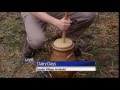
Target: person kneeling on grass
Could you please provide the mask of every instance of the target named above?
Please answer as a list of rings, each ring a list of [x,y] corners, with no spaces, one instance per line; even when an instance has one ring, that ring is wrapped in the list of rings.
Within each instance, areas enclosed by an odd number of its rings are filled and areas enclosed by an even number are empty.
[[[77,39],[93,22],[95,18],[95,16],[98,14],[95,12],[68,12],[69,14],[69,19],[67,20],[64,19],[64,12],[21,12],[21,15],[23,19],[25,26],[27,36],[26,38],[26,42],[27,40],[26,46],[24,50],[24,57],[27,58],[31,58],[34,54],[35,56],[35,51],[36,49],[40,49],[44,43],[44,42],[48,40],[46,36],[45,35],[45,29],[47,25],[47,23],[51,24],[58,27],[59,28],[57,37],[62,36],[62,32],[63,30],[67,30],[67,37],[73,40],[73,41]],[[79,50],[75,50],[75,54],[77,56],[81,55],[80,54],[79,52],[79,55],[76,51],[78,51],[81,49],[77,48]]]

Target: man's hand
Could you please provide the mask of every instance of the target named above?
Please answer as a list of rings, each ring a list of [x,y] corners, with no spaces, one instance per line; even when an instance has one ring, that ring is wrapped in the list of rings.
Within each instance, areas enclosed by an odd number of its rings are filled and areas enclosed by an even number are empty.
[[[66,21],[63,17],[62,19],[59,20],[59,18],[55,24],[60,30],[68,30],[72,22],[69,17],[68,21],[67,19]]]
[[[45,12],[32,12],[31,14],[37,17],[41,20],[48,23],[52,24],[56,26],[61,30],[69,30],[67,29],[71,26],[70,25],[72,22],[69,17],[69,19],[68,20],[63,19],[65,18],[59,19],[58,19],[50,15]]]

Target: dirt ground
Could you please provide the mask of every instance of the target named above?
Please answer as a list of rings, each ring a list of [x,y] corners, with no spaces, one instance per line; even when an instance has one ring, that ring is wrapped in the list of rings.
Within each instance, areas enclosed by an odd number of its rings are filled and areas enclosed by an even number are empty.
[[[78,46],[80,45],[80,47],[82,50],[82,56],[77,58],[80,60],[91,60],[96,61],[97,72],[77,72],[74,76],[73,78],[118,78],[119,76],[119,41],[118,43],[119,37],[119,13],[117,12],[99,12],[99,17],[96,23],[96,28],[94,29],[94,28],[95,23],[92,24],[86,32],[79,37],[76,41],[75,45]],[[41,72],[35,72],[35,67],[34,62],[32,63],[23,63],[23,49],[25,41],[26,35],[24,25],[22,20],[20,16],[20,12],[1,12],[0,15],[0,77],[3,78],[44,78],[44,77]],[[50,41],[45,43],[45,44],[41,51],[37,51],[37,53],[34,57],[36,61],[43,60],[47,59],[50,55],[51,51],[51,44],[53,40],[54,42],[55,37],[55,30],[56,28],[50,25],[47,29],[47,36],[49,37]],[[90,33],[94,30],[96,30],[94,32],[91,37]],[[48,33],[51,31],[49,30],[54,30],[54,32],[52,33]],[[88,47],[85,47],[87,42]],[[88,40],[90,40],[90,41],[88,45]]]

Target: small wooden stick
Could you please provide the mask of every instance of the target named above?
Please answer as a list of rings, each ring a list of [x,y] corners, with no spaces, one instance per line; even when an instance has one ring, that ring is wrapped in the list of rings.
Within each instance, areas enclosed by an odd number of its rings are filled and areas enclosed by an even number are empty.
[[[66,33],[66,31],[63,31],[62,38],[63,43],[65,43]],[[68,14],[69,13],[65,12],[65,17],[64,15],[66,21],[67,19],[68,21]]]

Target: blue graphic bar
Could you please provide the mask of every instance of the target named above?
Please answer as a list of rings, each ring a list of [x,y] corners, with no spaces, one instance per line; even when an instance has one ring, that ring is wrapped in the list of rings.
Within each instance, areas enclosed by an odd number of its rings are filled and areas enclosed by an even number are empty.
[[[44,62],[46,61],[42,61],[40,62],[36,62],[36,66],[38,67],[43,66],[95,66],[95,62],[93,61],[72,61],[70,62],[71,61],[66,62],[68,61],[62,62],[64,61],[56,62],[50,61]]]

